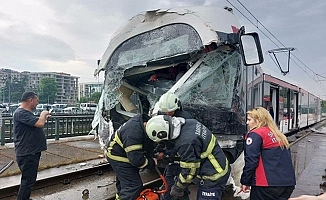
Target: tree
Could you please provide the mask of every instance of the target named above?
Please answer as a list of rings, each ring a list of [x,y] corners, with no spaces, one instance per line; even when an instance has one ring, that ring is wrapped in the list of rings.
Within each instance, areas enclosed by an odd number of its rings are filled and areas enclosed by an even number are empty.
[[[322,113],[326,113],[326,100],[322,100],[322,104],[321,102],[322,106]]]
[[[80,97],[79,102],[80,103],[87,103],[88,102],[88,98],[84,96],[85,97]]]
[[[54,78],[47,77],[40,79],[39,90],[39,99],[40,103],[46,103],[53,104],[57,97],[58,88],[58,84],[56,82]]]
[[[93,102],[98,103],[101,96],[101,92],[94,92],[91,97],[91,101],[95,101]]]
[[[2,91],[2,98],[4,102],[7,102],[12,103],[10,102],[18,103],[20,100],[22,95],[25,91],[25,87],[27,84],[25,79],[20,80],[16,78],[11,79],[11,76],[9,76],[5,83],[5,85]]]

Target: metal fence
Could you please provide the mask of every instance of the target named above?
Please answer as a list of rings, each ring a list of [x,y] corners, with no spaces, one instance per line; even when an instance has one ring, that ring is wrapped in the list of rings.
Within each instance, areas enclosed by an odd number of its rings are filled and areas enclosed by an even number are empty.
[[[59,138],[70,137],[77,136],[88,135],[91,130],[91,125],[94,115],[90,114],[83,114],[81,115],[52,115],[47,121],[43,129],[47,139],[52,139],[59,140]],[[2,120],[1,134],[0,143],[2,147],[7,143],[13,143],[13,116],[7,117],[3,117]]]

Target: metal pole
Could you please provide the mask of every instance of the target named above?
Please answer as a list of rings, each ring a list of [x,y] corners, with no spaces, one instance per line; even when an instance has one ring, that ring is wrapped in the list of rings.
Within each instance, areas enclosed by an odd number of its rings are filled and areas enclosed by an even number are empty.
[[[3,118],[1,122],[2,124],[1,128],[0,126],[1,132],[1,140],[0,143],[1,141],[1,146],[4,146],[5,144],[5,126],[4,128],[5,124],[5,120]],[[1,111],[0,113],[1,115]]]
[[[59,140],[60,136],[59,135],[59,127],[60,119],[59,118],[55,118],[55,140]]]

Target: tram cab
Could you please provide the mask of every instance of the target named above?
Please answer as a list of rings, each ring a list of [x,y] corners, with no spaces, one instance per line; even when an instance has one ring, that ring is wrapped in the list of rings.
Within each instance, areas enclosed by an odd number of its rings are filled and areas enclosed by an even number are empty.
[[[242,151],[243,136],[246,131],[246,104],[247,86],[246,67],[262,63],[263,59],[259,39],[256,33],[245,34],[244,29],[239,23],[230,9],[222,9],[214,7],[186,7],[161,10],[148,11],[132,17],[116,34],[111,41],[99,64],[95,76],[101,71],[105,71],[104,89],[102,93],[92,125],[94,129],[101,121],[105,115],[112,120],[115,129],[129,118],[139,113],[147,113],[155,110],[155,104],[161,95],[168,91],[177,94],[182,102],[183,108],[212,131],[216,136],[220,145],[225,151],[231,163],[235,160]]]

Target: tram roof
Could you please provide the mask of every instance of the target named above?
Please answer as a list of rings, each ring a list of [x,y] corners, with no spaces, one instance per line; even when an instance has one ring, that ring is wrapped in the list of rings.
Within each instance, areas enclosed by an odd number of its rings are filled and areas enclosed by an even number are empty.
[[[296,86],[302,89],[306,90],[303,86],[302,88],[302,84],[292,79],[288,78],[288,77],[283,75],[279,72],[274,71],[268,68],[260,66],[261,70],[263,74],[271,76],[285,82]]]
[[[213,6],[200,6],[198,7],[182,7],[167,9],[160,9],[143,12],[133,17],[123,26],[117,31],[111,40],[108,47],[105,52],[94,75],[97,75],[100,71],[104,70],[111,56],[117,47],[125,41],[139,34],[171,24],[176,24],[178,23],[187,24],[193,27],[199,35],[202,41],[203,46],[213,43],[219,43],[220,40],[216,31],[226,33],[236,33],[240,28],[240,23],[231,11]]]

